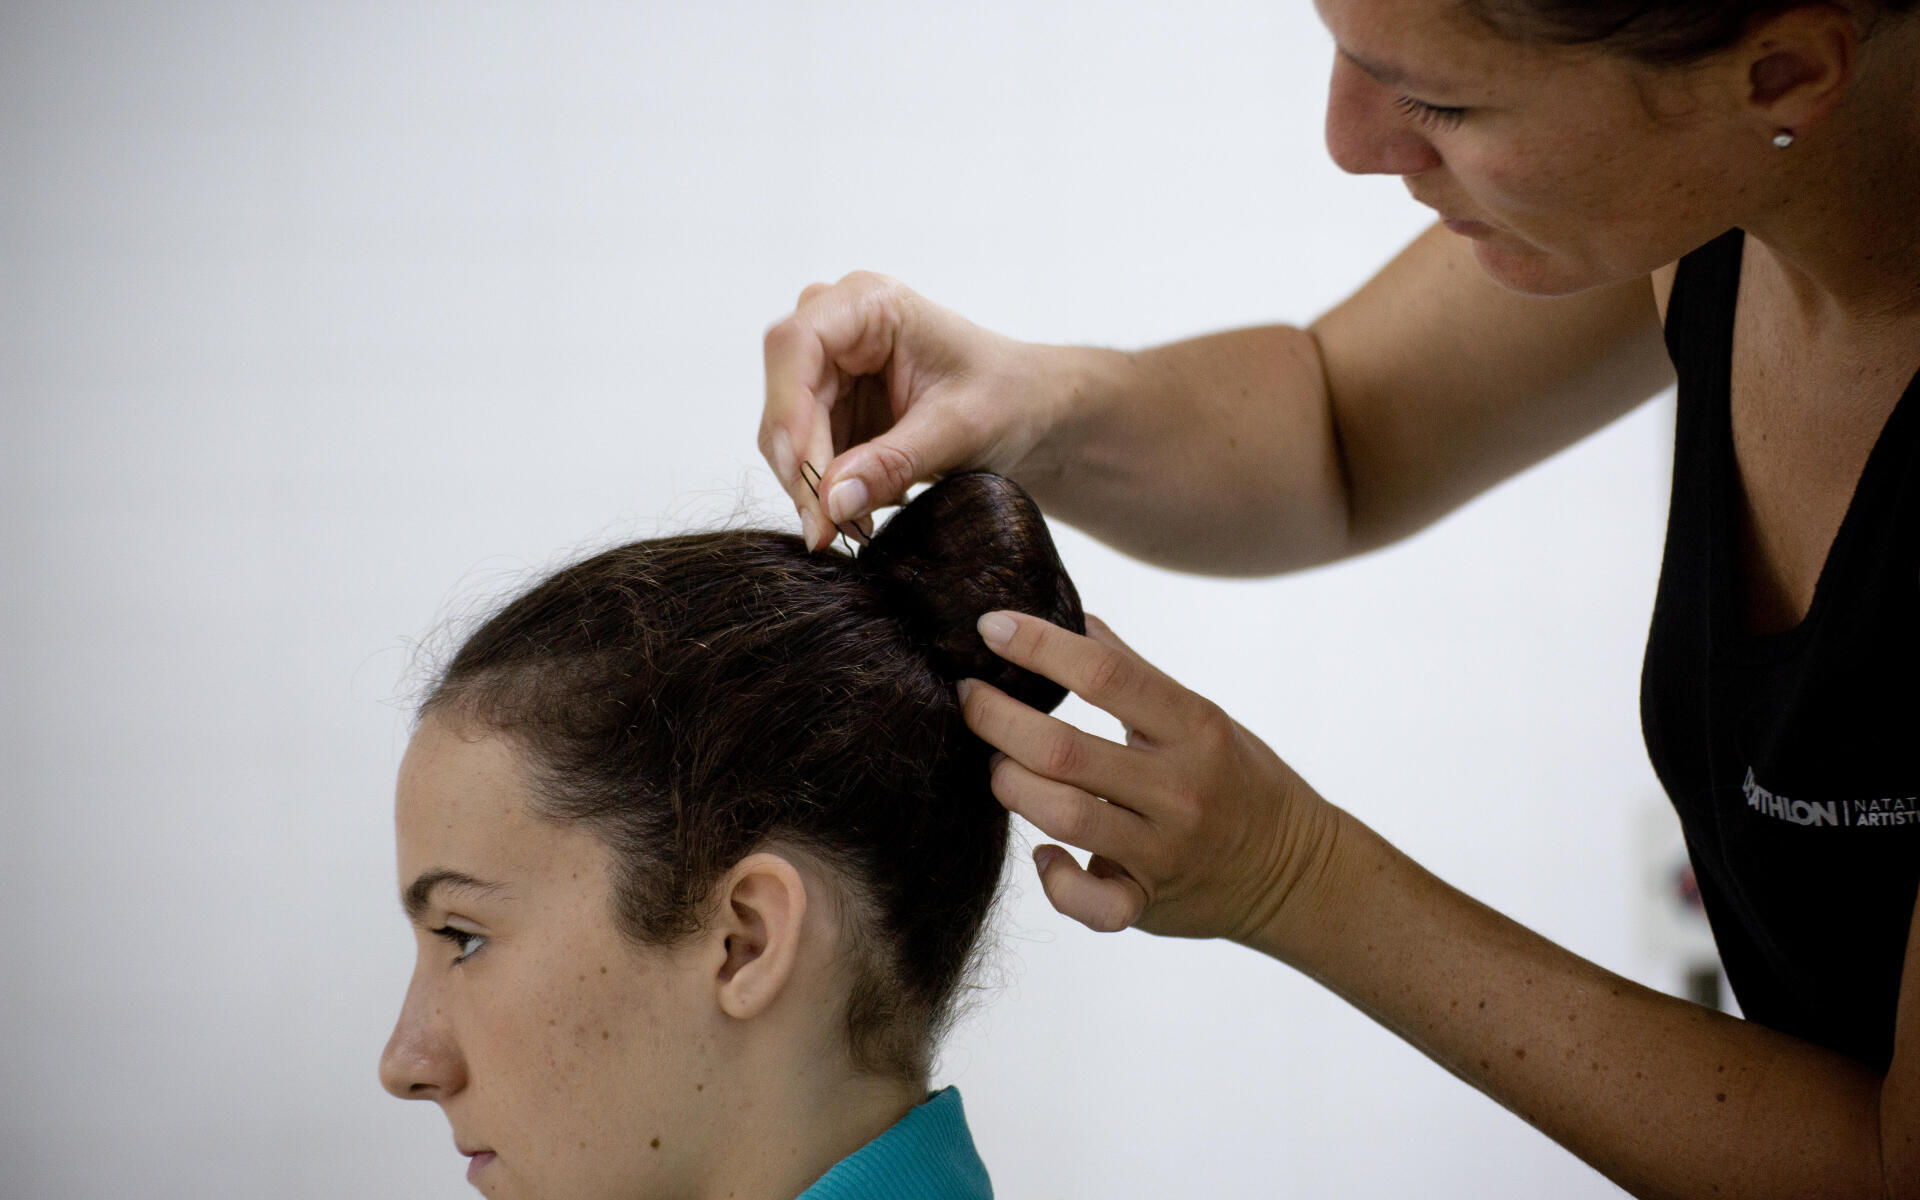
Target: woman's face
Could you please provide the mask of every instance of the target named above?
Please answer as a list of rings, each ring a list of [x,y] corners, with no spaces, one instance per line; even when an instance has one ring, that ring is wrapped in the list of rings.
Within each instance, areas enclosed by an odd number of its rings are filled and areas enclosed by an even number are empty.
[[[614,924],[607,848],[583,830],[530,815],[523,762],[512,744],[428,718],[415,734],[401,767],[396,802],[400,881],[418,944],[417,962],[399,1019],[379,1065],[383,1084],[395,1096],[439,1102],[461,1152],[472,1156],[468,1177],[490,1198],[563,1197],[577,1200],[679,1193],[711,1156],[719,1098],[713,978],[692,951],[642,951],[624,938]]]
[[[1458,0],[1316,0],[1337,45],[1326,128],[1330,153],[1345,171],[1399,174],[1415,199],[1435,209],[1454,232],[1473,239],[1477,259],[1493,278],[1522,293],[1558,294],[1646,275],[1735,224],[1740,178],[1771,131],[1748,128],[1753,118],[1730,100],[1725,63],[1656,72],[1592,50],[1517,45],[1467,23]]]

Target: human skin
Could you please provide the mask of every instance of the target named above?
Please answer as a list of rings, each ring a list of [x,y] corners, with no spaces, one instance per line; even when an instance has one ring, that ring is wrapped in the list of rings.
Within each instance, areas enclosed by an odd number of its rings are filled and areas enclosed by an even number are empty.
[[[1602,426],[1672,381],[1659,326],[1675,258],[1730,226],[1747,228],[1756,288],[1741,298],[1741,320],[1781,359],[1755,375],[1794,397],[1905,366],[1920,322],[1909,283],[1920,265],[1909,198],[1920,189],[1920,102],[1912,69],[1920,18],[1885,18],[1865,42],[1830,5],[1784,13],[1728,54],[1684,71],[1651,72],[1586,52],[1517,48],[1444,20],[1453,0],[1358,0],[1321,6],[1347,57],[1336,58],[1326,126],[1330,151],[1348,170],[1394,174],[1473,237],[1434,227],[1357,293],[1307,329],[1252,328],[1138,352],[1027,345],[980,329],[887,278],[860,272],[804,290],[794,313],[768,329],[761,446],[817,548],[833,537],[829,509],[842,523],[898,499],[912,482],[978,466],[1018,478],[1049,512],[1142,559],[1188,570],[1253,575],[1323,563],[1403,538],[1496,483]],[[1472,94],[1412,96],[1354,67],[1352,56],[1453,82],[1472,63]],[[1410,103],[1475,102],[1456,123],[1408,114]],[[1782,417],[1760,404],[1756,424],[1739,423],[1743,452]],[[1856,442],[1879,429],[1871,407],[1845,416]],[[803,459],[824,470],[817,501],[799,469]],[[1767,443],[1814,448],[1782,427]],[[1780,128],[1798,131],[1791,152],[1771,144]],[[1571,293],[1547,300],[1507,285]]]
[[[1736,47],[1686,68],[1656,72],[1591,52],[1519,47],[1454,21],[1452,0],[1325,0],[1318,6],[1338,45],[1327,122],[1329,149],[1347,170],[1394,174],[1446,220],[1310,329],[1239,330],[1136,354],[1021,345],[974,328],[890,281],[863,275],[806,291],[795,313],[769,331],[762,448],[819,535],[826,514],[790,485],[791,458],[828,459],[822,493],[861,500],[833,515],[858,516],[919,477],[975,461],[1016,475],[1054,514],[1148,561],[1195,570],[1256,574],[1324,562],[1394,541],[1624,411],[1671,379],[1659,338],[1675,258],[1734,225],[1748,230],[1733,365],[1733,442],[1744,502],[1740,591],[1754,629],[1791,625],[1804,611],[1868,449],[1920,360],[1920,220],[1920,17],[1884,17],[1866,38],[1846,5],[1805,5],[1756,24]],[[999,750],[995,795],[1050,836],[1093,853],[1085,869],[1058,846],[1041,846],[1035,861],[1054,907],[1094,928],[1232,938],[1304,970],[1639,1196],[1920,1196],[1920,935],[1909,938],[1892,1066],[1884,1078],[1824,1049],[1635,986],[1526,931],[1441,883],[1313,791],[1258,739],[1090,624],[1087,639],[1006,613],[1005,656],[1056,680],[1122,720],[1127,744],[1109,744],[970,684],[968,723]]]
[[[925,1096],[924,1082],[875,1079],[853,1070],[844,1037],[845,980],[833,967],[840,927],[822,874],[798,854],[755,853],[729,872],[716,891],[715,913],[699,935],[669,948],[639,947],[616,928],[607,846],[581,826],[544,819],[531,812],[525,762],[510,740],[430,715],[415,733],[402,763],[396,799],[397,850],[403,895],[416,886],[416,967],[380,1068],[382,1083],[394,1096],[440,1103],[461,1152],[473,1156],[469,1178],[492,1200],[626,1200],[633,1197],[795,1196],[839,1159],[878,1135]],[[479,882],[449,880],[431,885],[445,871]]]
[[[1920,1186],[1920,928],[1909,936],[1892,1067],[1884,1078],[1843,1055],[1634,984],[1534,934],[1436,879],[1350,815],[1325,801],[1266,746],[1218,709],[1139,658],[1095,618],[1085,638],[1020,613],[983,616],[982,637],[1005,658],[1054,679],[1122,722],[1127,744],[1110,743],[1020,705],[984,682],[966,681],[963,704],[969,727],[1003,753],[992,769],[995,795],[1044,834],[1093,854],[1084,870],[1057,844],[1036,847],[1035,864],[1053,907],[1097,930],[1141,929],[1170,936],[1227,937],[1307,973],[1634,1194],[1645,1197],[1913,1197]]]

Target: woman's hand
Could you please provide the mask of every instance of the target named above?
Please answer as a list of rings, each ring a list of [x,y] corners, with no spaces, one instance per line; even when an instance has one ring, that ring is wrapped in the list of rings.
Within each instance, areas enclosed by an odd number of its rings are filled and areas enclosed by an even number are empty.
[[[770,328],[765,339],[766,401],[758,440],[761,451],[799,510],[808,546],[818,549],[833,540],[833,525],[857,522],[879,507],[900,502],[911,485],[957,469],[980,468],[1014,476],[1051,422],[1049,396],[1067,392],[1047,379],[1045,348],[1019,343],[981,329],[884,276],[857,272],[830,286],[816,283],[803,291],[794,312]],[[803,461],[822,471],[818,479],[802,478]]]
[[[1275,951],[1287,945],[1286,929],[1319,902],[1340,816],[1268,748],[1210,702],[1184,688],[1141,658],[1093,617],[1086,638],[1022,613],[991,613],[979,623],[985,642],[1005,659],[1046,676],[1120,720],[1127,732],[1125,746],[1101,739],[1025,706],[983,682],[969,681],[962,700],[968,727],[1004,754],[994,764],[991,787],[1002,803],[1047,835],[1093,853],[1085,870],[1058,846],[1040,845],[1034,855],[1046,894],[1056,909],[1100,932],[1135,926],[1160,935],[1225,938]]]

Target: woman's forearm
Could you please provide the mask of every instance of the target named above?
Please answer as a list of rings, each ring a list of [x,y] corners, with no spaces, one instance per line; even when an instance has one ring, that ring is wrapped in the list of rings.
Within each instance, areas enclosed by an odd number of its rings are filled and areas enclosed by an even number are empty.
[[[1252,944],[1319,980],[1446,1068],[1531,1123],[1635,1195],[1646,1197],[1883,1197],[1912,1195],[1915,1181],[1890,1179],[1882,1120],[1910,1128],[1916,1114],[1882,1112],[1882,1079],[1853,1060],[1775,1031],[1646,989],[1565,951],[1438,880],[1344,813],[1325,868],[1290,907],[1285,929],[1265,928]]]
[[[1284,326],[1224,332],[1136,353],[1086,348],[1050,350],[1049,373],[1070,381],[1061,417],[1019,477],[1046,510],[1136,558],[1179,569],[1228,575],[1270,573],[1329,561],[1347,552],[1348,510],[1346,484],[1317,347],[1309,333]]]

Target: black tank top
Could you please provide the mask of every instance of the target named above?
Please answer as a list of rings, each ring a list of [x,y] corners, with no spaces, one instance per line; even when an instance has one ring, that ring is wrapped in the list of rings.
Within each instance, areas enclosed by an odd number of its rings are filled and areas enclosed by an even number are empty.
[[[1745,235],[1735,229],[1680,262],[1666,318],[1666,341],[1678,374],[1678,413],[1670,520],[1642,678],[1642,723],[1651,760],[1680,817],[1708,916],[1732,987],[1746,1017],[1837,1050],[1884,1071],[1890,1062],[1901,969],[1920,876],[1920,398],[1920,376],[1910,385],[1878,437],[1819,578],[1811,608],[1801,625],[1778,634],[1749,635],[1740,614],[1736,526],[1740,500],[1731,439],[1730,378],[1735,306]]]

